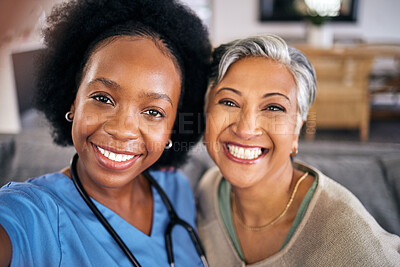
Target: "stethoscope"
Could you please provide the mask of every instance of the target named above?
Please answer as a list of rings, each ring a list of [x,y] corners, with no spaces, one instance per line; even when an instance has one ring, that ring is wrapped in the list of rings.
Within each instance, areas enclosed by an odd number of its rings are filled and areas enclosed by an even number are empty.
[[[164,191],[155,179],[151,175],[148,171],[143,172],[143,174],[150,183],[157,191],[166,207],[170,218],[170,222],[167,226],[165,234],[165,242],[169,265],[174,267],[174,258],[171,234],[174,226],[181,225],[188,233],[203,264],[206,267],[208,266],[204,251],[199,238],[193,227],[183,220],[179,218],[168,197]],[[76,153],[72,160],[70,170],[71,168],[71,177],[80,195],[97,218],[110,234],[134,266],[141,266],[132,253],[112,227],[107,220],[96,207],[85,190],[79,179],[76,168],[77,162],[79,157]]]

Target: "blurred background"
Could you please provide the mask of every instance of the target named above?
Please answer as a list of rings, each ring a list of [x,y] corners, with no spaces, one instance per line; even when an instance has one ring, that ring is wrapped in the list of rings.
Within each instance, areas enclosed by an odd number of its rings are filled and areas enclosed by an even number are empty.
[[[198,14],[207,26],[214,46],[239,38],[257,34],[272,33],[283,37],[289,44],[302,50],[309,58],[317,71],[318,87],[317,99],[310,112],[307,124],[302,129],[299,158],[317,167],[353,191],[376,218],[380,218],[380,223],[392,232],[400,234],[400,133],[400,29],[400,0],[186,0],[182,0]],[[0,94],[1,98],[0,113],[0,186],[10,181],[22,181],[45,173],[57,171],[68,165],[75,149],[59,147],[53,144],[48,126],[42,115],[33,110],[31,101],[35,91],[35,58],[43,47],[40,31],[45,24],[46,18],[55,4],[60,4],[63,0],[0,0]],[[204,170],[212,164],[201,144],[191,154],[192,159],[181,169],[192,178],[193,186]]]
[[[307,135],[309,139],[331,139],[330,130],[336,129],[335,136],[348,140],[357,140],[357,133],[362,141],[398,142],[400,130],[397,124],[389,121],[400,120],[400,98],[399,94],[400,72],[399,62],[400,52],[400,17],[397,13],[400,8],[400,0],[322,0],[182,0],[200,16],[209,29],[211,39],[214,46],[234,39],[256,34],[273,33],[281,36],[290,44],[302,49],[310,58],[317,69],[321,91],[321,96],[310,119],[315,125],[308,124],[308,132],[319,131],[316,135]],[[31,108],[31,100],[35,87],[34,80],[35,56],[42,47],[40,30],[45,24],[45,20],[54,5],[64,0],[0,0],[0,78],[3,103],[0,110],[0,134],[14,134],[20,132],[25,112]],[[346,80],[348,86],[359,88],[350,90],[345,89],[335,94],[329,91],[330,87],[347,87],[342,84],[333,84],[333,80]],[[344,99],[353,99],[349,106],[353,109],[349,109],[342,103],[338,107],[336,102],[326,104],[325,99],[332,100],[339,96]],[[326,57],[329,61],[337,60],[337,66],[326,66],[323,60],[314,60],[315,55]],[[347,122],[349,112],[358,114],[359,118]],[[325,75],[340,70],[344,70],[342,74],[332,77]],[[321,110],[323,106],[331,106],[331,110]],[[383,130],[393,124],[390,131]],[[360,69],[364,64],[369,67]],[[339,108],[343,112],[338,115]]]
[[[400,55],[400,0],[322,0],[181,0],[198,14],[207,26],[214,46],[242,37],[265,33],[272,33],[282,36],[289,44],[297,47],[306,53],[316,68],[318,80],[318,93],[316,102],[310,112],[308,123],[303,127],[301,140],[308,143],[321,141],[358,143],[362,145],[368,143],[379,143],[400,145]],[[32,109],[32,100],[35,89],[35,58],[42,48],[41,28],[45,25],[46,17],[54,5],[62,3],[64,0],[0,0],[0,92],[3,101],[0,107],[0,131],[1,151],[11,150],[16,144],[15,140],[23,136],[23,141],[37,142],[36,132],[40,137],[45,132],[48,136],[46,121]],[[1,152],[0,163],[11,162],[14,156],[6,156],[8,152]],[[23,148],[28,150],[30,146]]]

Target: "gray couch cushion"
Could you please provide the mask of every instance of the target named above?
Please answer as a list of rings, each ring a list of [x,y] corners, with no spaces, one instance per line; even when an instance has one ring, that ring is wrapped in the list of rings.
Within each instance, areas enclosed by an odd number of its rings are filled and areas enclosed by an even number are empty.
[[[394,196],[394,198],[397,204],[398,212],[400,215],[400,152],[392,152],[394,153],[389,153],[381,156],[380,161],[381,159],[381,163],[384,168],[386,175],[386,180],[390,190]],[[400,221],[397,223],[400,224]]]

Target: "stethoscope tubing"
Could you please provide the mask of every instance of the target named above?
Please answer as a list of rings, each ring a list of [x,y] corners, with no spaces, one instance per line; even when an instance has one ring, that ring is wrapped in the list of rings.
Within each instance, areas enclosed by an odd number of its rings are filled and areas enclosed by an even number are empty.
[[[76,166],[78,158],[78,154],[75,154],[72,160],[71,167],[71,177],[79,193],[88,206],[92,211],[97,218],[110,234],[126,255],[132,264],[137,267],[141,266],[137,260],[123,241],[120,237],[115,231],[106,219],[97,208],[92,201],[81,183],[78,177],[79,177],[76,170]]]
[[[179,218],[168,197],[165,192],[157,182],[150,174],[147,170],[143,174],[156,189],[163,201],[166,207],[170,217],[170,221],[166,229],[165,236],[165,244],[166,246],[168,259],[170,266],[174,266],[174,261],[172,239],[172,232],[173,228],[177,225],[181,225],[187,231],[204,266],[208,267],[208,264],[206,260],[205,253],[200,240],[196,232],[192,226],[183,220]]]
[[[190,224],[179,218],[168,197],[165,192],[154,178],[150,174],[148,171],[142,172],[146,178],[159,194],[166,208],[170,218],[170,222],[167,226],[165,234],[165,242],[169,265],[174,267],[174,260],[172,240],[172,229],[177,225],[181,225],[188,233],[202,262],[205,267],[208,267],[208,265],[201,242],[194,228]],[[89,195],[88,195],[79,179],[76,168],[77,163],[79,156],[75,154],[71,163],[71,177],[79,193],[85,202],[94,214],[114,239],[133,265],[134,266],[141,266],[130,250],[101,213],[94,204]]]

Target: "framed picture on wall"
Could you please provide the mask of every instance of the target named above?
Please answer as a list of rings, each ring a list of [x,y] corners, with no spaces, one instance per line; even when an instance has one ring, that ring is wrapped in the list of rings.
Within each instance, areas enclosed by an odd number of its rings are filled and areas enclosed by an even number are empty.
[[[265,22],[292,22],[301,21],[303,18],[302,14],[297,10],[295,3],[296,0],[259,0],[260,21]],[[336,22],[357,22],[358,0],[337,0],[341,2],[337,15],[333,16],[332,17],[331,21]]]

